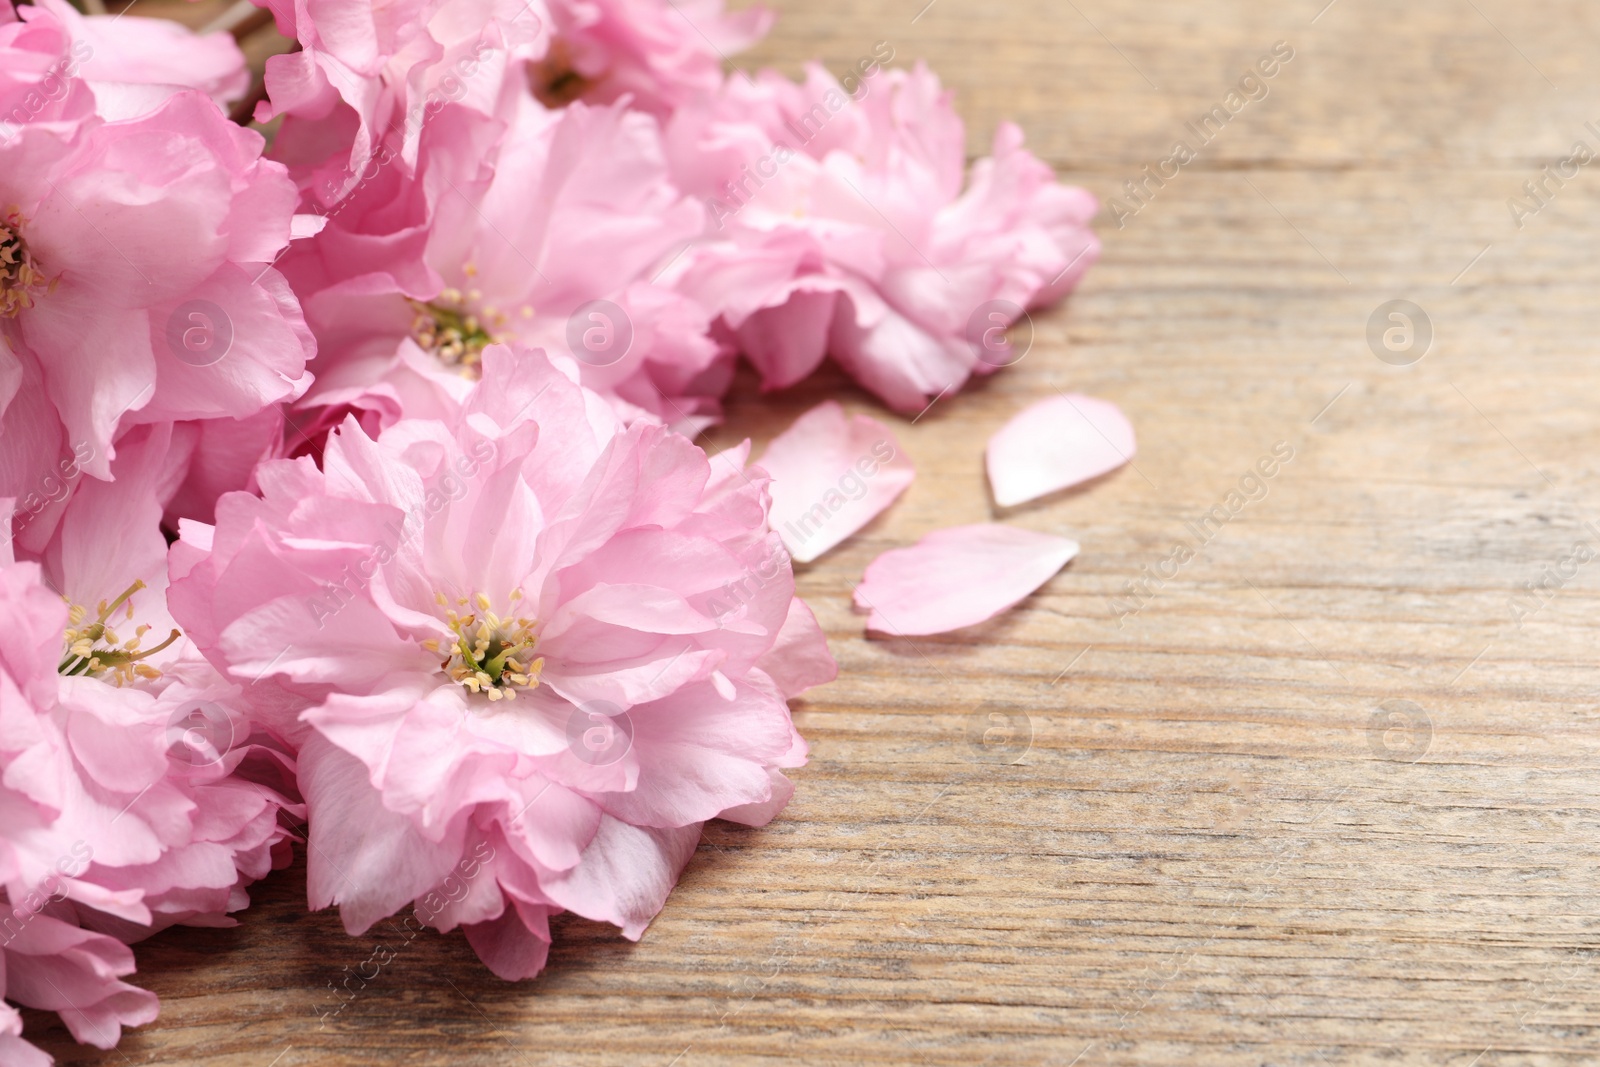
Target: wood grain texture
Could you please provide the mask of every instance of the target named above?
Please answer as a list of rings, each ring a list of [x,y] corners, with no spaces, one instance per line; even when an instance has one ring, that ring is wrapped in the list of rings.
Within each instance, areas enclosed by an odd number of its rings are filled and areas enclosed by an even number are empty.
[[[895,1],[783,0],[778,30],[739,66],[849,63],[887,39],[902,65],[924,57],[956,91],[977,153],[1006,116],[1064,176],[1107,198],[1156,160],[1278,40],[1296,56],[1196,159],[1121,228],[1103,215],[1104,258],[1065,307],[1041,316],[1026,360],[898,429],[920,475],[893,511],[800,575],[843,672],[796,707],[813,752],[792,807],[767,830],[711,825],[677,892],[639,945],[593,923],[564,919],[545,975],[518,986],[489,977],[460,936],[346,938],[332,913],[304,913],[301,867],[272,876],[237,930],[168,932],[140,948],[140,981],[163,998],[163,1017],[106,1055],[78,1048],[38,1013],[27,1023],[62,1064],[346,1065],[523,1064],[551,1067],[699,1067],[772,1064],[1217,1065],[1397,1064],[1522,1067],[1600,1062],[1600,564],[1588,563],[1521,619],[1512,598],[1583,543],[1599,546],[1600,421],[1598,173],[1582,172],[1519,230],[1505,202],[1600,120],[1600,10],[1585,0],[1285,0],[1146,0]],[[872,557],[935,528],[994,517],[980,464],[986,438],[1021,406],[1058,388],[1114,399],[1142,436],[1137,463],[1089,488],[1005,512],[1003,520],[1080,539],[1083,555],[1015,613],[957,636],[866,641],[849,592]],[[1112,604],[1280,441],[1295,451],[1266,489],[1120,626]],[[743,379],[715,444],[771,435],[827,395],[887,418],[871,400],[831,374],[768,398]],[[1425,307],[1437,334],[1428,358],[1406,368],[1379,362],[1364,339],[1370,313],[1396,297]],[[337,1018],[318,1025],[336,983],[383,941],[399,955]],[[1014,765],[967,739],[994,714],[1033,735]]]

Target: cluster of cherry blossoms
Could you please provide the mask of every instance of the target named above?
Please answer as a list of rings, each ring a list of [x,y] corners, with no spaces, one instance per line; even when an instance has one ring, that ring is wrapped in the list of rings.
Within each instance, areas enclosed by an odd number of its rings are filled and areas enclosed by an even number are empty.
[[[827,402],[800,419],[752,464],[748,444],[710,457],[691,439],[714,421],[741,358],[774,390],[802,381],[829,357],[893,410],[909,414],[1016,359],[1005,327],[1068,291],[1097,256],[1091,195],[1060,184],[1008,124],[969,171],[963,127],[935,76],[880,45],[842,77],[724,74],[724,59],[768,30],[765,12],[724,13],[720,0],[269,0],[279,31],[299,46],[268,61],[254,129],[232,120],[252,80],[234,40],[134,16],[84,16],[64,0],[0,1],[0,672],[0,992],[6,1002],[56,1012],[78,1040],[106,1048],[157,1013],[155,997],[129,983],[137,941],[171,925],[231,925],[252,884],[305,848],[310,907],[336,906],[352,935],[411,905],[437,930],[460,929],[496,976],[527,979],[545,965],[551,916],[566,910],[642,936],[712,818],[762,825],[784,808],[806,751],[787,701],[837,673],[819,625],[796,593],[791,560],[811,561],[869,522],[913,482],[912,466],[886,425]],[[942,531],[874,562],[855,596],[873,631],[919,635],[980,623],[1030,594],[1077,552],[1067,539],[989,524]],[[1132,430],[1104,401],[1063,395],[1017,416],[988,451],[996,500],[1006,507],[1106,472],[1133,454]],[[48,1065],[0,1001],[0,1062]]]

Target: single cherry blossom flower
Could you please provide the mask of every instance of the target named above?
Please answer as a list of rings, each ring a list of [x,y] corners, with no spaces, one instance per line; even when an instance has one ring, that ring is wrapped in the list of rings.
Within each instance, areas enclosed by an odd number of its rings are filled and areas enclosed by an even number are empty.
[[[542,357],[491,345],[458,420],[403,419],[372,437],[352,418],[330,435],[319,466],[308,457],[267,462],[256,475],[262,495],[231,494],[219,501],[215,527],[186,522],[174,554],[173,609],[189,633],[230,679],[273,683],[271,716],[292,716],[310,822],[309,895],[313,908],[337,903],[352,934],[414,902],[423,921],[446,931],[461,925],[486,963],[504,978],[530,977],[544,965],[550,915],[565,909],[616,925],[635,940],[660,908],[708,818],[765,823],[793,792],[781,771],[805,761],[785,700],[835,672],[817,623],[795,595],[788,557],[767,524],[766,475],[744,464],[744,448],[711,462],[692,442],[655,423],[621,424],[605,399],[573,383]]]
[[[783,388],[808,376],[827,355],[897,410],[916,413],[932,399],[1022,357],[1004,331],[1029,308],[1049,305],[1071,288],[1098,256],[1099,242],[1087,227],[1098,206],[1089,192],[1057,183],[1050,167],[1025,150],[1021,131],[1007,122],[996,131],[992,153],[965,172],[965,129],[936,77],[920,64],[910,71],[881,69],[876,62],[861,65],[843,84],[814,64],[799,86],[769,71],[753,81],[729,79],[720,94],[675,112],[667,133],[675,178],[683,188],[706,198],[710,220],[706,241],[675,264],[667,279],[715,310],[771,388]]]

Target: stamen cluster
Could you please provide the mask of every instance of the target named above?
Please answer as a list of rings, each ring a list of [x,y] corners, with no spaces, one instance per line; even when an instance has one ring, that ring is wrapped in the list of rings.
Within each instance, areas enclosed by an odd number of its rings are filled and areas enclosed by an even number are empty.
[[[546,57],[537,63],[530,65],[529,78],[530,87],[535,96],[548,107],[556,108],[564,107],[579,99],[593,87],[594,83],[577,71],[568,42],[559,39],[553,42]]]
[[[70,627],[64,632],[65,654],[58,667],[60,675],[98,677],[109,672],[115,685],[131,684],[137,678],[152,680],[161,678],[161,672],[141,661],[167,648],[181,636],[175,628],[165,640],[153,648],[141,650],[142,639],[151,628],[147,623],[136,626],[132,637],[124,642],[111,627],[112,615],[123,608],[125,620],[131,622],[134,616],[133,594],[145,588],[145,582],[137,580],[112,602],[100,601],[94,621],[84,625],[89,610],[80,605],[69,605]]]
[[[21,237],[22,221],[17,210],[14,208],[0,218],[0,318],[14,318],[22,311],[33,306],[34,294],[50,285]]]
[[[473,693],[485,693],[491,701],[514,699],[518,689],[532,689],[538,687],[545,660],[533,656],[537,643],[536,621],[525,618],[502,618],[494,612],[489,598],[479,592],[470,602],[465,596],[456,601],[458,607],[475,606],[477,611],[462,615],[449,606],[449,600],[442,594],[435,594],[439,604],[447,608],[446,619],[455,636],[454,643],[446,646],[436,639],[429,639],[423,643],[431,652],[448,653],[440,667],[447,675]],[[510,596],[513,603],[522,598],[519,590]]]
[[[481,313],[468,309],[480,305],[483,295],[477,290],[463,291],[447,287],[436,300],[428,302],[410,301],[415,313],[412,324],[412,335],[420,347],[434,355],[447,366],[459,369],[462,374],[471,377],[480,377],[482,352],[487,347],[504,339],[490,328],[503,327],[507,316],[493,308],[484,308]]]

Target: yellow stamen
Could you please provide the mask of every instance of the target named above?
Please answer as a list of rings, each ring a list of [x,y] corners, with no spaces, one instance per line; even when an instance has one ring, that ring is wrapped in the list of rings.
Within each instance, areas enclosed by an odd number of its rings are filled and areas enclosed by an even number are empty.
[[[89,613],[82,605],[69,605],[69,619],[74,625],[63,632],[64,654],[57,671],[66,676],[97,676],[104,672],[111,672],[111,681],[118,686],[131,683],[137,678],[154,679],[161,677],[160,671],[141,661],[166,649],[179,639],[181,633],[175,628],[164,641],[150,649],[141,649],[143,637],[152,628],[147,624],[136,624],[133,637],[125,641],[106,623],[121,608],[128,621],[134,618],[134,595],[146,587],[142,581],[136,581],[112,602],[99,602],[95,621],[82,626]]]
[[[458,599],[460,606],[473,605],[477,610],[465,617],[448,607],[444,617],[455,640],[449,644],[437,638],[428,638],[420,643],[428,652],[446,654],[440,669],[453,681],[473,693],[482,693],[493,701],[514,699],[516,690],[537,687],[543,661],[532,656],[537,643],[537,623],[524,617],[511,618],[498,615],[489,596],[478,593]],[[435,599],[443,605],[450,602],[441,593]],[[508,600],[520,600],[520,593],[513,593]]]
[[[13,207],[0,218],[0,319],[15,318],[23,311],[34,306],[35,296],[41,291],[53,291],[56,279],[47,278],[29,251],[21,235],[23,224],[19,209]]]
[[[434,301],[409,301],[413,309],[412,336],[419,346],[466,377],[475,378],[481,376],[481,355],[487,346],[504,339],[486,328],[486,323],[497,321],[493,308],[472,307],[481,303],[482,293],[475,288],[466,293],[452,287],[443,289]]]

